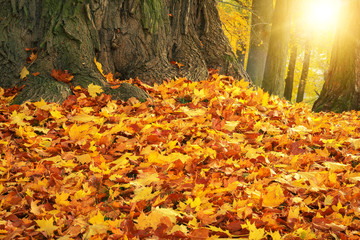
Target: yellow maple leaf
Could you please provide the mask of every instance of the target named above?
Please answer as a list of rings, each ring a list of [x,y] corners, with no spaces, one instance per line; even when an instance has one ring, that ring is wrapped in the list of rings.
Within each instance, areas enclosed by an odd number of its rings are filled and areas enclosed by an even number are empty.
[[[98,214],[94,216],[89,219],[89,222],[94,225],[99,224],[104,224],[104,214],[103,216],[99,210],[97,213]]]
[[[88,123],[77,126],[79,125],[76,124],[72,125],[70,129],[69,130],[69,136],[71,140],[77,140],[86,139],[86,135],[93,134],[91,135],[95,135],[98,131],[99,130],[95,127],[93,127],[91,123]]]
[[[316,235],[310,228],[306,229],[300,228],[296,230],[295,233],[297,235],[302,239],[316,239],[317,236]]]
[[[76,192],[75,191],[74,198],[76,200],[81,199],[89,195],[91,192],[87,192],[81,189],[82,190],[80,190]]]
[[[284,202],[286,198],[280,185],[278,184],[273,184],[266,188],[266,191],[264,195],[263,193],[263,204],[262,202],[263,207],[277,207]]]
[[[38,108],[40,108],[46,105],[47,105],[47,101],[46,103],[42,97],[41,100],[42,101],[34,102],[34,105]]]
[[[51,161],[55,163],[58,163],[63,161],[60,155],[56,155],[56,156],[48,158],[46,158],[42,159],[42,162],[47,161]]]
[[[135,196],[134,197],[131,201],[132,202],[136,202],[144,200],[150,200],[154,198],[155,197],[161,193],[158,191],[154,193],[152,193],[152,186],[148,187],[142,187],[134,191]]]
[[[229,130],[227,131],[233,132],[236,128],[237,124],[238,126],[238,121],[226,121],[225,126],[222,128],[225,130]]]
[[[163,223],[170,227],[176,223],[176,217],[180,215],[175,211],[175,210],[167,208],[160,208],[156,207],[147,217],[142,211],[141,213],[137,220],[138,224],[137,225],[138,228],[143,230],[149,227],[156,229],[159,224]]]
[[[284,239],[280,236],[282,235],[278,232],[280,231],[274,231],[276,232],[271,232],[267,233],[272,237],[273,240],[279,240]]]
[[[71,120],[74,121],[82,123],[93,122],[97,124],[103,124],[105,122],[104,118],[101,118],[99,117],[86,114],[80,114],[70,117]]]
[[[268,104],[269,100],[269,96],[270,96],[268,92],[263,92],[262,99],[262,106],[265,106],[265,108]]]
[[[149,185],[154,182],[158,182],[160,181],[158,173],[154,173],[152,174],[147,174],[140,178],[134,181],[134,183],[139,185],[140,186],[145,186]]]
[[[92,159],[90,155],[88,154],[84,154],[82,155],[76,156],[77,161],[78,161],[83,164],[89,163],[92,162]]]
[[[87,238],[84,239],[98,240],[103,239],[105,238],[101,238],[99,235],[105,234],[109,229],[109,226],[104,224],[95,224],[97,225],[93,225],[89,226],[88,231],[84,234]]]
[[[263,228],[257,229],[254,222],[254,224],[252,224],[247,220],[246,224],[243,224],[242,227],[248,229],[250,233],[249,234],[249,240],[260,240],[264,238],[266,234],[264,229]]]
[[[29,73],[29,72],[25,66],[24,66],[20,73],[20,78],[22,79],[26,78],[26,77]]]
[[[210,229],[212,231],[217,232],[221,232],[226,234],[231,238],[232,236],[230,232],[228,231],[230,230],[224,230],[218,227],[216,227],[211,225],[207,228]]]
[[[52,216],[50,219],[35,220],[35,221],[38,225],[40,228],[35,231],[45,232],[47,236],[48,237],[53,236],[55,230],[58,229],[58,226],[55,226],[53,225],[54,221]]]
[[[192,208],[198,208],[201,204],[201,199],[198,197],[197,196],[194,200],[190,199],[189,198],[187,202],[190,204],[191,209]]]
[[[168,232],[169,236],[170,235],[178,231],[183,232],[185,235],[188,234],[189,231],[188,230],[187,226],[183,225],[176,225],[169,231]]]
[[[71,203],[67,200],[70,194],[68,193],[63,192],[63,193],[60,194],[56,193],[56,198],[55,200],[56,204],[61,205],[67,206]]]
[[[25,113],[19,112],[19,114],[16,110],[12,112],[11,117],[10,116],[11,122],[9,123],[13,124],[17,124],[19,126],[23,126],[29,124],[26,122],[23,121],[25,120],[30,120],[34,117],[30,116],[27,116]]]
[[[347,164],[344,164],[336,162],[324,162],[323,165],[327,168],[328,168],[329,171],[332,171],[337,173],[339,172],[346,171],[346,168],[348,168],[351,166]]]
[[[194,91],[193,96],[194,94],[194,98],[192,99],[192,103],[195,105],[197,105],[199,101],[205,98],[206,97],[205,90],[203,89],[199,90],[195,88]]]
[[[92,84],[88,85],[88,91],[91,97],[96,97],[98,93],[99,94],[103,92],[103,88],[102,90],[101,86],[95,85],[91,83]]]
[[[288,219],[297,219],[299,218],[300,210],[299,206],[291,206],[289,210]]]
[[[191,157],[177,152],[166,155],[161,154],[156,151],[153,151],[148,154],[148,159],[149,163],[153,163],[164,164],[173,162],[177,160],[181,160],[184,163],[188,161]]]
[[[190,118],[198,116],[205,116],[206,114],[206,110],[202,108],[197,108],[196,110],[190,109],[187,107],[180,107],[180,110],[190,117]]]
[[[51,110],[50,113],[52,116],[53,117],[56,119],[61,119],[59,118],[65,117],[61,114],[62,113],[57,110]]]
[[[244,150],[245,151],[246,151],[245,157],[250,159],[254,158],[255,159],[263,153],[264,151],[263,147],[257,148],[253,148],[251,145],[247,145]]]

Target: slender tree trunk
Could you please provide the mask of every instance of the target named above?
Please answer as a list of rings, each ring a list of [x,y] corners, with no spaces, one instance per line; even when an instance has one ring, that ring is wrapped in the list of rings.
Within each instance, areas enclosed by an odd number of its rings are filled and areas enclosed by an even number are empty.
[[[291,50],[289,63],[288,67],[287,76],[285,80],[285,85],[284,96],[290,103],[292,99],[293,86],[295,69],[297,57],[297,51],[298,47],[295,41],[292,41],[292,45]]]
[[[298,89],[296,102],[298,103],[303,101],[304,97],[305,89],[308,76],[309,69],[310,65],[311,47],[310,41],[308,39],[306,42],[305,50],[305,54],[303,62],[303,66],[300,80]]]
[[[74,76],[71,84],[86,87],[91,83],[102,86],[105,92],[112,94],[115,98],[127,99],[136,93],[138,98],[146,98],[147,94],[138,90],[133,86],[124,85],[116,90],[111,89],[95,65],[94,58],[103,65],[104,72],[116,73],[122,79],[139,77],[143,81],[150,84],[179,76],[196,81],[206,79],[208,75],[208,68],[220,69],[222,74],[230,74],[238,78],[249,79],[243,67],[238,63],[229,43],[223,32],[217,10],[215,0],[204,1],[200,0],[106,0],[102,1],[86,0],[27,0],[0,0],[0,65],[0,87],[25,86],[13,103],[20,103],[27,100],[36,101],[42,99],[60,102],[72,93],[69,85],[55,80],[50,74],[53,69],[66,70]],[[37,59],[29,64],[25,61],[29,54],[25,48],[36,49],[38,55]],[[25,66],[30,73],[25,81],[19,78],[19,73]],[[181,68],[170,63],[173,61],[183,64]]]
[[[291,0],[277,0],[273,18],[273,22],[269,46],[262,85],[263,89],[271,94],[277,95],[282,97],[284,93],[284,83],[286,67],[286,62],[288,54],[288,48],[290,33],[290,20]]]
[[[253,0],[252,7],[251,30],[249,52],[247,66],[247,71],[254,84],[257,86],[261,86],[264,74],[265,65],[271,31],[271,24],[273,12],[273,0]]]
[[[345,5],[341,12],[341,20],[339,23],[336,37],[334,42],[330,64],[329,70],[325,78],[325,82],[319,97],[313,106],[313,111],[330,111],[339,112],[351,110],[360,110],[360,14],[360,1],[345,1]]]

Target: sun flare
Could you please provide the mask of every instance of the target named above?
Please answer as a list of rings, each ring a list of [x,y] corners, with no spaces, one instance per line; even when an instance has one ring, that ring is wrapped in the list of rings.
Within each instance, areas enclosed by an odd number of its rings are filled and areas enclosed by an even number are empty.
[[[306,25],[313,30],[318,31],[326,31],[335,28],[337,22],[338,14],[340,6],[340,0],[313,0],[306,6],[305,13]]]

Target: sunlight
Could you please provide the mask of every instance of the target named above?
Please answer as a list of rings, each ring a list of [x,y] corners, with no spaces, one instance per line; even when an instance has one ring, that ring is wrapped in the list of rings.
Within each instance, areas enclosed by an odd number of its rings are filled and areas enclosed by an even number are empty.
[[[338,17],[337,17],[340,6],[340,0],[311,0],[305,10],[305,16],[306,25],[315,31],[327,31],[336,27],[337,21]]]

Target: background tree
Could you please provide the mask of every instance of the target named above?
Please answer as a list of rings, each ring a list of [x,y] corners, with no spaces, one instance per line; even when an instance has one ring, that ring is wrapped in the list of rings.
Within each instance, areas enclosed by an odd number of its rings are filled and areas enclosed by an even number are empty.
[[[71,84],[86,87],[91,83],[102,86],[104,90],[118,98],[126,99],[133,95],[142,98],[147,96],[131,85],[122,85],[117,91],[110,88],[94,62],[94,58],[103,65],[104,72],[112,72],[125,79],[138,77],[145,82],[150,84],[178,76],[182,76],[195,81],[208,78],[208,68],[221,69],[221,73],[232,75],[239,78],[247,78],[247,74],[238,62],[221,27],[215,0],[202,1],[198,0],[115,0],[111,1],[73,0],[32,0],[26,1],[18,0],[8,1],[2,0],[0,12],[0,63],[1,87],[10,87],[26,85],[13,102],[20,103],[26,100],[38,101],[42,98],[48,101],[62,102],[71,92],[70,85],[55,80],[51,75],[53,69],[66,70],[74,76]],[[30,73],[24,82],[18,75],[25,66]],[[24,61],[28,57],[32,60],[28,64]],[[171,64],[172,60],[180,64],[176,66]],[[30,53],[24,49],[31,49]]]
[[[296,63],[298,53],[298,46],[296,42],[295,37],[292,37],[291,44],[290,59],[289,61],[287,75],[285,81],[285,86],[284,95],[285,99],[291,102],[293,89],[294,82],[294,78]]]
[[[360,17],[358,13],[360,10],[360,1],[346,1],[342,10],[339,25],[334,43],[332,53],[329,70],[325,78],[325,82],[319,97],[313,105],[313,111],[329,111],[340,112],[353,109],[356,110],[360,110]]]
[[[305,55],[303,61],[303,65],[302,72],[299,84],[296,101],[298,103],[303,101],[304,97],[306,84],[308,76],[310,64],[311,49],[311,45],[309,40],[306,41],[305,51]]]
[[[277,95],[282,97],[284,93],[284,83],[286,67],[286,62],[288,54],[288,48],[290,33],[290,28],[291,4],[292,0],[277,0],[276,3],[274,12],[273,19],[271,34],[266,62],[265,66],[264,75],[262,86],[263,89],[271,94]]]
[[[273,0],[253,0],[252,5],[251,30],[249,52],[247,65],[246,69],[250,77],[255,85],[261,86],[263,80],[266,58],[268,51],[269,42],[271,31],[271,26],[273,11]]]

